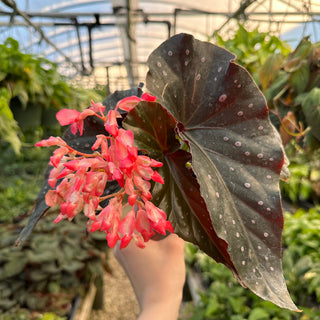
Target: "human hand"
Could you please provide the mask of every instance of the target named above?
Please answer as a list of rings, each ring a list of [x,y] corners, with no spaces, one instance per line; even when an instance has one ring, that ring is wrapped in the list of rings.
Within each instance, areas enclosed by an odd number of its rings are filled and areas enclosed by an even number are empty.
[[[158,241],[150,239],[147,243],[144,249],[138,248],[134,243],[130,243],[128,247],[120,250],[118,243],[114,250],[114,255],[125,271],[131,282],[139,303],[141,310],[138,320],[176,320],[178,317],[180,304],[182,299],[182,294],[185,277],[184,248],[184,241],[175,234],[171,234],[163,239]]]

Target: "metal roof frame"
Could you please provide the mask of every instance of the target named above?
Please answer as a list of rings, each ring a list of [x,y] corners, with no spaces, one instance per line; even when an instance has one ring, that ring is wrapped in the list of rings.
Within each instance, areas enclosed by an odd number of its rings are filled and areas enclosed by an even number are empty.
[[[0,9],[0,27],[6,26],[10,28],[19,26],[34,30],[32,37],[32,43],[22,43],[21,47],[27,51],[37,44],[44,42],[48,44],[42,51],[43,55],[50,58],[56,52],[55,61],[60,64],[67,65],[74,69],[73,74],[90,75],[96,66],[100,66],[104,63],[108,66],[122,64],[126,67],[129,86],[134,86],[140,81],[136,65],[145,63],[146,56],[144,53],[148,51],[146,39],[150,39],[150,53],[154,47],[153,43],[158,44],[175,33],[182,31],[197,34],[204,40],[218,32],[223,30],[235,20],[265,23],[270,25],[279,23],[286,18],[286,23],[292,25],[299,22],[312,25],[320,30],[320,5],[314,4],[311,8],[311,0],[307,2],[310,4],[303,7],[301,1],[295,0],[228,0],[228,6],[223,10],[212,10],[212,1],[198,0],[197,2],[184,0],[159,0],[66,0],[39,7],[38,11],[28,10],[26,1],[22,11],[14,0],[1,0],[0,4],[5,4],[5,10]],[[214,30],[200,30],[199,26],[188,23],[188,17],[202,19],[206,16],[209,24],[215,22]],[[83,11],[89,5],[93,7],[102,5],[105,10],[92,10],[88,12]],[[287,10],[274,10],[275,1],[282,4]],[[140,33],[142,26],[151,30],[150,35]],[[166,28],[156,34],[156,27],[162,25]],[[54,41],[67,36],[71,34],[71,40],[66,39],[58,42]],[[112,30],[112,36],[107,35],[107,26]],[[102,50],[107,50],[104,55],[104,59],[100,59]],[[115,38],[120,38],[116,43],[110,42]],[[150,11],[151,7],[156,9]],[[121,50],[122,55],[118,56]]]

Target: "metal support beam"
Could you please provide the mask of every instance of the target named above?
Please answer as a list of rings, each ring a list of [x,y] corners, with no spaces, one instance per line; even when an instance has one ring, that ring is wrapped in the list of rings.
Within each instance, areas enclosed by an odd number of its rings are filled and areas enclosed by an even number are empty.
[[[214,32],[212,36],[216,36],[214,35],[218,33],[233,19],[238,19],[242,16],[245,16],[245,10],[252,4],[257,0],[246,0],[244,1],[243,1],[237,11],[234,12],[220,27],[216,30]]]
[[[47,38],[40,27],[35,25],[30,19],[26,13],[18,9],[18,8],[14,0],[1,0],[1,2],[12,9],[13,9],[13,14],[19,14],[26,22],[31,27],[40,34],[41,38],[42,39],[54,48],[57,52],[63,56],[66,61],[67,62],[71,64],[79,73],[80,70],[78,65],[76,64],[58,48],[49,38]]]
[[[73,23],[76,29],[76,31],[78,42],[79,51],[80,55],[82,71],[81,72],[82,75],[89,75],[88,71],[86,69],[84,62],[82,46],[80,34],[79,30],[78,19],[76,18],[73,19]]]
[[[134,14],[138,9],[138,0],[111,0],[115,18],[116,16],[116,23],[118,26],[120,33],[122,44],[124,56],[124,63],[126,67],[128,77],[129,85],[132,87],[136,86],[139,78],[137,64],[137,51],[135,33],[136,28],[135,25]],[[125,13],[127,17],[123,18],[123,13]]]

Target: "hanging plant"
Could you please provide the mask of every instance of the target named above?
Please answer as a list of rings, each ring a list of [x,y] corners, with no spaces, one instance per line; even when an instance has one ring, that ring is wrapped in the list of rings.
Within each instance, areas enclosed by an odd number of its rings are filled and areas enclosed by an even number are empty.
[[[197,245],[212,258],[226,265],[242,285],[247,287],[261,297],[289,310],[297,310],[288,293],[283,275],[281,261],[281,237],[283,226],[283,219],[279,189],[279,178],[281,173],[285,173],[285,158],[280,138],[269,119],[266,101],[247,71],[232,61],[236,58],[229,52],[212,44],[194,39],[191,35],[179,34],[166,41],[151,54],[148,60],[149,71],[147,75],[146,83],[149,94],[142,95],[141,88],[114,93],[101,104],[96,104],[81,113],[75,110],[63,110],[56,116],[62,125],[72,125],[62,138],[52,138],[38,142],[40,146],[59,145],[51,159],[47,176],[28,224],[20,236],[18,243],[24,241],[37,221],[50,206],[60,206],[61,211],[56,220],[71,219],[82,210],[88,218],[88,231],[99,230],[106,232],[109,245],[113,247],[119,239],[123,248],[133,239],[142,248],[154,233],[176,232],[181,238]]]

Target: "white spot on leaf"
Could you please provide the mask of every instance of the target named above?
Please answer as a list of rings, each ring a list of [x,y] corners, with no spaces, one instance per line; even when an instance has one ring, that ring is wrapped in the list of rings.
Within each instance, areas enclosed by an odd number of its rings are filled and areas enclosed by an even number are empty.
[[[227,95],[226,94],[222,94],[219,98],[220,103],[221,102],[223,102],[227,99]]]
[[[240,111],[236,114],[240,117],[243,116],[244,112],[243,114],[243,111]]]

